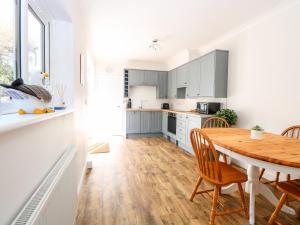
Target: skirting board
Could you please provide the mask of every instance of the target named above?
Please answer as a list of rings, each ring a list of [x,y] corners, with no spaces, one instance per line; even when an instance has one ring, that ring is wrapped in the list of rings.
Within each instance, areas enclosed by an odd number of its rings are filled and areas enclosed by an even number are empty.
[[[127,133],[126,138],[134,138],[132,139],[136,138],[151,137],[162,137],[162,133],[148,133],[144,134],[128,134]]]

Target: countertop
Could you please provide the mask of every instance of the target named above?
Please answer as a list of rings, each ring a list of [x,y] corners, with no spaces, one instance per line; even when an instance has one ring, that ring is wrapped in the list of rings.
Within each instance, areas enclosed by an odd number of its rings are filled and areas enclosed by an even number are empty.
[[[205,118],[210,117],[211,117],[214,115],[200,114],[196,112],[188,111],[182,111],[167,109],[150,109],[152,108],[146,109],[133,108],[131,109],[126,109],[126,111],[131,112],[129,111],[134,112],[172,112],[172,113],[188,115],[199,117]]]

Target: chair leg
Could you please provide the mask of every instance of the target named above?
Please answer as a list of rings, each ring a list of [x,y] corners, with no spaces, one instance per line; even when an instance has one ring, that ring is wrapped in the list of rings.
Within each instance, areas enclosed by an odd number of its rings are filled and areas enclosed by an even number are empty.
[[[287,197],[287,194],[284,193],[280,199],[280,200],[275,210],[271,216],[268,222],[268,225],[273,225],[282,207],[286,201]]]
[[[279,183],[280,172],[276,172],[276,178],[275,183],[277,186],[278,181]]]
[[[227,156],[224,154],[222,154],[223,159],[225,164],[228,164],[227,160]]]
[[[219,187],[216,185],[214,189],[214,192],[212,205],[210,217],[210,225],[214,225],[215,224],[216,210],[218,200],[219,196]]]
[[[245,213],[246,218],[249,219],[249,212],[247,204],[245,198],[244,191],[242,187],[241,183],[238,183],[238,186],[241,199],[243,208]]]
[[[199,176],[199,177],[197,181],[196,185],[191,195],[190,200],[191,201],[193,201],[194,198],[201,183],[203,178]]]
[[[262,168],[260,172],[259,180],[261,180],[262,176],[263,177],[265,170],[265,168]]]

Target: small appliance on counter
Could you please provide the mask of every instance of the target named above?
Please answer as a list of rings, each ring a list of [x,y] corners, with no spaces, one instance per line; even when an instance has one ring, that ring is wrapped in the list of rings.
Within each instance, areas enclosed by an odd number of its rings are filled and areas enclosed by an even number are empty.
[[[218,111],[220,110],[221,103],[220,105],[220,103],[206,102],[197,102],[197,112],[201,114],[214,114]]]
[[[163,103],[161,107],[161,109],[170,109],[170,107],[169,103]]]
[[[127,109],[131,109],[132,105],[131,99],[129,97],[126,107]]]

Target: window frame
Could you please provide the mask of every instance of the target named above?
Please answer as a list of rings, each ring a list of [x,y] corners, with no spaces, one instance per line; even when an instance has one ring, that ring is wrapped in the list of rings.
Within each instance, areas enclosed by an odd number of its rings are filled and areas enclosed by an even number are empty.
[[[44,22],[39,16],[36,12],[31,6],[29,2],[28,7],[28,12],[32,13],[32,14],[39,22],[42,26],[42,38],[41,42],[42,46],[42,60],[41,58],[42,66],[42,71],[46,71],[46,26]],[[28,30],[28,24],[27,26],[27,32]]]
[[[20,78],[24,79],[24,82],[28,83],[29,74],[28,67],[28,10],[31,10],[32,14],[43,24],[42,55],[43,71],[50,73],[50,23],[53,18],[51,14],[49,14],[45,5],[41,4],[34,0],[14,0],[15,6],[15,62],[14,75],[13,80]],[[1,114],[15,113],[16,111],[11,101],[7,102],[1,102],[1,104],[4,104],[5,111]]]

